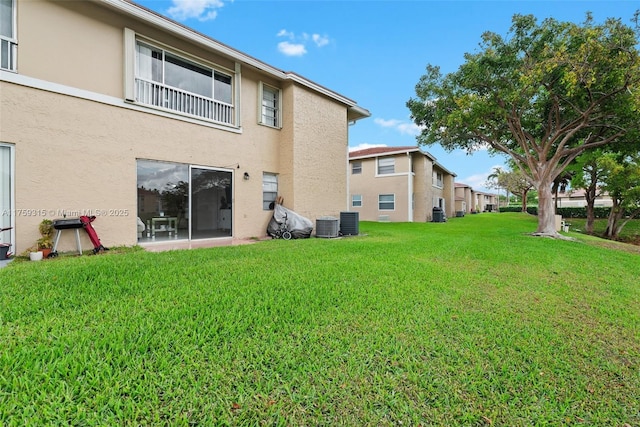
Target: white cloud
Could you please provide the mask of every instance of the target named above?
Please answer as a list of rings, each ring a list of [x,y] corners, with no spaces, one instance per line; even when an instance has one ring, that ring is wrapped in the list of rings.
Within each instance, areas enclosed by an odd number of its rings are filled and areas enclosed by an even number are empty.
[[[392,120],[387,120],[379,118],[375,118],[374,121],[377,124],[383,127],[395,127],[399,122],[399,120],[391,119]]]
[[[353,147],[349,147],[349,152],[354,151],[356,151],[370,148],[385,147],[388,145],[384,144],[374,144],[362,143],[357,146]]]
[[[458,182],[463,183],[468,185],[472,188],[477,191],[482,191],[494,193],[497,191],[495,190],[486,188],[486,183],[489,175],[493,173],[495,168],[504,168],[504,165],[500,164],[497,164],[490,167],[488,171],[482,173],[471,175],[467,177],[455,180]]]
[[[416,136],[421,133],[421,128],[414,123],[395,119],[391,119],[387,120],[379,118],[373,120],[378,125],[385,128],[390,128],[395,130],[401,134],[404,134],[412,136]]]
[[[171,17],[179,21],[183,21],[188,19],[195,18],[201,21],[205,21],[215,19],[217,15],[217,10],[224,6],[224,0],[172,0],[173,6],[168,9],[167,12]]]
[[[318,34],[312,34],[312,39],[314,42],[318,47],[322,47],[328,44],[329,44],[329,38],[325,36],[321,36]]]
[[[331,42],[329,37],[314,33],[314,34],[303,33],[299,35],[285,29],[281,29],[275,36],[280,37],[289,38],[290,42],[285,41],[278,44],[278,50],[282,53],[288,56],[301,56],[307,53],[307,44],[313,42],[319,49]]]
[[[278,50],[282,53],[287,56],[301,56],[307,53],[305,46],[301,44],[292,43],[285,41],[278,43]]]
[[[294,34],[293,33],[286,30],[287,29],[282,29],[277,33],[277,37],[286,37],[290,39],[292,39],[294,38]]]

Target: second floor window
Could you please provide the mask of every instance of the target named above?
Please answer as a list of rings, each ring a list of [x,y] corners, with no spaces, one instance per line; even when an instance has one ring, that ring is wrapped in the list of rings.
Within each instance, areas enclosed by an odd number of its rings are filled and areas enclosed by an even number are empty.
[[[136,101],[186,114],[227,124],[233,124],[234,119],[231,75],[193,62],[160,48],[141,42],[136,43]]]
[[[260,114],[260,123],[269,126],[279,128],[281,127],[281,116],[280,99],[281,97],[280,90],[261,83],[260,88],[261,93],[260,98],[261,107]]]
[[[16,63],[17,45],[15,25],[16,0],[0,0],[0,69],[12,71],[16,71]]]
[[[352,162],[352,174],[361,174],[362,172],[362,162],[358,161],[359,162]]]
[[[391,174],[395,173],[395,159],[392,157],[380,157],[382,158],[378,158],[378,174],[380,175],[387,174]]]
[[[443,173],[438,171],[433,171],[433,185],[440,188],[444,187],[443,178]]]

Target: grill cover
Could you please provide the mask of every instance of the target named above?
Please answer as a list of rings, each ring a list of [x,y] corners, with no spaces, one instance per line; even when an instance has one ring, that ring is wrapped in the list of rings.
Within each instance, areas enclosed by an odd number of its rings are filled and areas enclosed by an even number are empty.
[[[68,229],[79,228],[83,228],[83,224],[80,218],[66,218],[62,219],[57,219],[53,220],[53,228],[57,230]]]

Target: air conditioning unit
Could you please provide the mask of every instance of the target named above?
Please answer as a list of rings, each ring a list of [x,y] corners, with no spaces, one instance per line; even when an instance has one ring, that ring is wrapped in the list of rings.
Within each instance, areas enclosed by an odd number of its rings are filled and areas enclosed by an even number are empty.
[[[331,238],[338,237],[339,227],[339,219],[334,217],[321,217],[316,220],[316,237]]]
[[[359,235],[359,212],[340,212],[340,233],[345,236],[350,235]]]

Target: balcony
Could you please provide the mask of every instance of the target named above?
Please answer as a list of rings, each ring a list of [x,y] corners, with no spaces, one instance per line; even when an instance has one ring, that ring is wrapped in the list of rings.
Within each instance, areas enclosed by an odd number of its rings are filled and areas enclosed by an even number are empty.
[[[162,84],[144,79],[136,78],[136,101],[141,103],[168,110],[193,117],[202,118],[215,122],[227,125],[234,125],[235,114],[233,105],[228,104]]]

